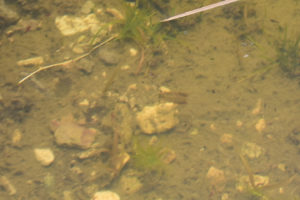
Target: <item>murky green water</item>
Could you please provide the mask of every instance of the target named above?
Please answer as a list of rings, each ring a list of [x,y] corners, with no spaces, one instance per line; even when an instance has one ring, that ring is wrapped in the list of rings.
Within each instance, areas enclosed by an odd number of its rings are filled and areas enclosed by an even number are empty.
[[[299,88],[300,60],[300,2],[296,0],[278,1],[265,0],[257,1],[243,1],[165,24],[158,30],[158,40],[149,37],[147,26],[139,25],[135,36],[140,36],[139,40],[113,40],[92,51],[91,41],[97,44],[115,35],[117,29],[113,29],[120,14],[124,15],[124,6],[118,0],[108,1],[90,1],[94,3],[86,6],[85,1],[24,1],[6,2],[7,9],[16,11],[23,21],[21,26],[13,24],[5,25],[1,22],[0,65],[0,199],[53,199],[76,200],[91,199],[95,192],[105,190],[116,192],[122,200],[133,199],[158,200],[255,199],[300,199],[299,155],[300,133],[300,92]],[[162,133],[146,134],[136,117],[146,106],[165,105],[164,102],[173,102],[177,107],[171,109],[178,123],[170,129],[166,128]],[[102,27],[95,38],[90,30],[67,36],[62,34],[55,23],[56,17],[65,15],[83,17],[93,13],[98,21],[87,28]],[[153,1],[154,23],[159,19],[216,2],[212,1],[171,1]],[[88,143],[87,135],[96,130],[95,145],[85,149],[75,146],[59,145],[56,137],[57,131],[61,126],[69,133],[83,133],[79,140],[79,145]],[[44,70],[18,85],[18,81],[39,66],[17,66],[18,61],[39,56],[43,57],[43,66],[68,61],[63,65],[56,66]],[[50,165],[45,167],[36,158],[34,149],[49,148],[56,158]],[[170,115],[166,115],[161,121],[168,123]],[[82,159],[82,152],[89,153],[87,158]],[[86,55],[82,59],[72,60],[82,55]],[[160,114],[169,112],[161,109]],[[172,91],[166,94],[165,89]]]

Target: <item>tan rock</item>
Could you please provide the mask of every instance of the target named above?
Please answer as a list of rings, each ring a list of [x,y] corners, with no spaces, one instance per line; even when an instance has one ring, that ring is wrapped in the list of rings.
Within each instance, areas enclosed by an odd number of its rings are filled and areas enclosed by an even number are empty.
[[[178,112],[176,108],[176,104],[169,102],[165,103],[159,104],[152,106],[145,106],[141,112],[137,113],[137,117],[136,118],[139,125],[143,132],[147,134],[161,133],[171,129],[177,125],[179,121],[177,117]]]
[[[135,56],[136,56],[138,52],[137,49],[133,48],[130,48],[129,50],[130,56],[134,57]]]
[[[261,147],[254,143],[248,142],[247,143],[243,145],[241,151],[242,155],[246,155],[250,158],[257,158],[262,155],[265,151],[264,148]]]
[[[220,139],[221,142],[224,146],[229,148],[233,146],[233,138],[232,134],[231,134],[226,133],[222,135]]]
[[[233,138],[232,134],[231,134],[226,133],[222,135],[220,139],[221,141],[221,143],[226,144],[231,144],[232,142],[232,138]]]
[[[44,61],[43,57],[37,56],[39,57],[34,57],[22,60],[19,60],[17,63],[18,66],[32,66],[30,65],[35,66],[41,65],[45,62]]]
[[[52,128],[54,132],[55,140],[58,145],[66,146],[71,147],[78,147],[83,149],[87,149],[91,147],[96,137],[99,133],[100,132],[96,129],[92,128],[87,128],[83,126],[79,125],[79,122],[76,122],[72,119],[67,119],[67,117],[59,121],[54,120],[52,123]]]
[[[35,149],[34,150],[35,156],[37,160],[38,161],[44,166],[48,166],[54,161],[55,157],[51,149],[45,148],[41,149],[43,148],[37,148]]]
[[[241,192],[253,187],[250,182],[249,177],[250,176],[241,176],[236,186],[236,189]],[[254,185],[260,187],[261,187],[265,186],[269,184],[269,177],[265,176],[258,175],[254,175],[253,177],[254,181]]]
[[[96,192],[93,196],[91,200],[120,200],[120,198],[118,194],[114,192],[110,191],[99,191],[101,192]]]
[[[210,186],[214,188],[218,191],[220,192],[221,191],[224,189],[226,179],[225,178],[224,171],[216,168],[213,166],[211,166],[208,171],[206,177],[209,181],[210,182]]]
[[[55,22],[55,23],[57,27],[61,32],[62,34],[67,36],[69,35],[73,35],[90,29],[93,33],[97,30],[99,30],[100,24],[95,14],[88,14],[90,15],[79,17],[75,16],[71,16],[67,15],[61,16],[56,17]]]
[[[12,146],[16,147],[20,147],[21,145],[22,133],[19,129],[15,129],[14,133],[13,131],[12,142]]]
[[[255,126],[256,130],[260,133],[266,128],[266,123],[264,119],[262,118],[263,119],[259,119]]]
[[[243,126],[243,122],[241,120],[237,120],[236,122],[236,126],[239,127],[239,128]]]

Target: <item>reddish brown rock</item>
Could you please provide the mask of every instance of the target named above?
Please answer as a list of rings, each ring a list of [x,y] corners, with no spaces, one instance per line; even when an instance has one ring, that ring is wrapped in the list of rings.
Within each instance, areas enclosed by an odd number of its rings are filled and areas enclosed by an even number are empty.
[[[78,147],[84,149],[90,148],[94,141],[97,134],[97,130],[92,128],[87,128],[83,126],[78,124],[71,119],[73,118],[65,118],[60,121],[56,121],[53,123],[55,126],[53,130],[54,130],[55,139],[57,144],[60,145],[71,147]]]

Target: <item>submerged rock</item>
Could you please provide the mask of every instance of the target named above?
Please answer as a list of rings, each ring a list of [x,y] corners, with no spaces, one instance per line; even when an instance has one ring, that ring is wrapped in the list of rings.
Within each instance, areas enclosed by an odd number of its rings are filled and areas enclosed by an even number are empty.
[[[165,103],[159,104],[152,106],[145,106],[141,112],[137,113],[137,117],[136,118],[139,125],[143,132],[147,134],[161,133],[171,129],[177,125],[179,121],[177,117],[177,113],[176,104],[169,102]]]
[[[223,190],[225,186],[226,181],[224,173],[224,171],[213,166],[211,166],[208,171],[206,175],[206,178],[209,180],[210,186],[214,188],[218,191],[223,191]]]
[[[96,192],[91,200],[120,200],[120,198],[118,194],[111,191],[99,191],[101,192]]]
[[[76,17],[78,16],[71,16],[67,15],[56,17],[55,22],[55,23],[57,27],[63,35],[67,36],[76,34],[77,33],[83,32],[89,29],[91,30],[91,32],[95,34],[99,29],[100,25],[100,23],[97,18],[95,14],[90,14],[86,16]]]
[[[71,147],[79,147],[83,149],[87,149],[87,148],[91,147],[92,143],[94,142],[95,138],[97,132],[96,129],[91,129],[80,126],[74,123],[64,123],[55,131],[55,135],[56,143],[60,145],[65,145]]]
[[[242,155],[246,155],[248,157],[252,159],[260,157],[264,152],[265,154],[265,149],[254,143],[248,142],[246,143],[242,146],[242,147],[241,151]]]
[[[8,8],[5,4],[4,0],[0,0],[0,25],[3,24],[11,24],[17,22],[19,18],[19,15],[14,11]]]
[[[55,157],[51,149],[45,148],[37,148],[35,149],[34,150],[35,156],[37,160],[38,161],[44,166],[49,166],[54,161]]]
[[[63,120],[58,121],[54,120],[52,129],[53,129],[56,142],[59,145],[71,147],[78,147],[84,149],[90,148],[95,140],[96,136],[98,132],[96,129],[92,128],[87,128],[83,126],[76,123],[72,117],[68,117],[68,116],[61,119]]]
[[[258,174],[254,175],[253,174],[254,183],[251,184],[251,182],[249,178],[249,176],[243,175],[245,176],[241,176],[238,180],[238,183],[236,185],[236,189],[241,192],[247,190],[249,190],[249,188],[256,187],[263,187],[269,185],[269,178],[268,176],[256,175]],[[253,184],[255,185],[252,185]]]

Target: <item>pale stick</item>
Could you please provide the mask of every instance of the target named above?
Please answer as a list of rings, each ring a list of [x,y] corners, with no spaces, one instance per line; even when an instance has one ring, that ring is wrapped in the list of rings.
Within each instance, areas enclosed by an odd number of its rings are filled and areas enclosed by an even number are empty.
[[[239,1],[240,0],[227,0],[223,1],[213,4],[196,9],[176,15],[172,17],[167,18],[160,21],[161,22],[166,22],[180,18],[184,17],[198,13],[212,9],[218,7],[222,6]]]
[[[93,51],[109,42],[117,38],[118,36],[117,34],[112,36],[111,37],[95,46],[90,50],[86,53],[79,56],[75,58],[62,62],[49,65],[40,67],[36,70],[32,72],[23,78],[18,82],[19,85],[23,83],[23,82],[31,77],[36,74],[44,70],[58,66],[63,66],[69,64],[73,62],[75,62],[91,54]]]

